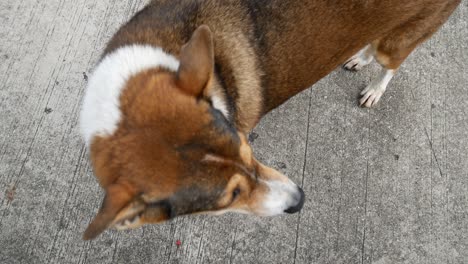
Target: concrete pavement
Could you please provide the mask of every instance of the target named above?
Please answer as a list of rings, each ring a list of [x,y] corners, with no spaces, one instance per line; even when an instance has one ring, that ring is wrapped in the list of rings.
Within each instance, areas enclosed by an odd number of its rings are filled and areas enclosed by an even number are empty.
[[[362,109],[357,106],[358,93],[380,69],[374,63],[358,74],[338,69],[313,87],[295,97],[265,118],[250,137],[258,158],[288,175],[295,182],[303,186],[307,199],[301,214],[264,218],[237,215],[184,217],[165,224],[150,226],[127,232],[107,232],[93,242],[81,241],[82,232],[99,206],[103,195],[92,173],[87,153],[77,127],[78,114],[87,77],[104,46],[115,30],[146,3],[141,0],[94,1],[90,0],[29,0],[25,1],[1,0],[0,8],[0,263],[377,263],[468,263],[468,65],[468,2],[464,0],[447,24],[429,41],[412,54],[392,81],[384,97],[375,109]]]

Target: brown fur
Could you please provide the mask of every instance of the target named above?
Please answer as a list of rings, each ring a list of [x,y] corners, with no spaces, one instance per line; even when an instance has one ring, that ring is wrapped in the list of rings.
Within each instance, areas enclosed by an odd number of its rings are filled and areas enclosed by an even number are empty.
[[[98,214],[85,232],[84,239],[93,238],[109,227],[138,216],[139,220],[133,227],[146,223],[160,222],[182,214],[231,210],[255,211],[266,192],[266,188],[260,180],[272,179],[287,181],[286,176],[259,163],[253,156],[244,134],[255,126],[262,116],[294,95],[315,83],[367,44],[372,43],[376,51],[376,59],[388,69],[396,69],[415,47],[436,31],[459,4],[459,0],[368,1],[360,0],[341,1],[311,0],[222,0],[218,1],[188,0],[155,0],[123,26],[109,43],[104,55],[126,45],[138,43],[157,46],[179,58],[181,65],[177,74],[158,68],[139,73],[128,81],[120,99],[123,118],[115,133],[108,137],[96,137],[91,144],[91,157],[99,183],[106,191],[106,197]],[[230,115],[227,121],[211,106],[207,96],[212,93],[217,93],[228,102]]]

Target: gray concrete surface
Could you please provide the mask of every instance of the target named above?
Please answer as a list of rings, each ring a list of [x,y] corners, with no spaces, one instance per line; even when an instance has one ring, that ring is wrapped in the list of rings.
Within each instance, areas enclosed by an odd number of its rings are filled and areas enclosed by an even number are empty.
[[[107,41],[119,25],[131,17],[146,2],[142,0],[46,0],[1,0],[0,8],[0,263],[377,263],[468,263],[468,65],[468,4],[465,0],[441,31],[410,56],[376,109],[358,109],[357,97],[360,90],[379,70],[375,63],[360,73],[351,73],[338,69],[313,87],[294,98],[265,118],[251,137],[259,159],[287,174],[304,188],[307,198],[304,209],[300,214],[269,218],[250,217],[238,215],[183,217],[168,223],[126,232],[107,232],[91,243],[81,241],[82,232],[100,204],[103,195],[92,174],[86,150],[78,133],[77,118],[86,78]],[[177,248],[176,240],[181,240],[182,245]]]

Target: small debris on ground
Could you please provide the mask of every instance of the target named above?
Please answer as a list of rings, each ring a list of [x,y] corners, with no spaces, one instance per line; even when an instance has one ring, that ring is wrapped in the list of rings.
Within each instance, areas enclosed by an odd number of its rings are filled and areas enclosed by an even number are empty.
[[[286,169],[287,167],[287,165],[285,163],[281,162],[277,162],[277,164],[278,168],[282,169]]]
[[[50,108],[46,107],[44,111],[46,114],[50,114],[53,110]]]
[[[6,193],[6,197],[8,201],[8,203],[12,202],[14,199],[16,192],[16,187],[14,184],[13,186],[8,189],[7,189]]]
[[[180,247],[182,243],[180,240],[177,240],[176,243],[177,247]]]
[[[88,77],[86,73],[87,72],[83,72],[83,77],[85,81],[88,81]]]
[[[252,143],[256,140],[259,136],[257,133],[253,132],[249,134],[248,139],[249,142]]]

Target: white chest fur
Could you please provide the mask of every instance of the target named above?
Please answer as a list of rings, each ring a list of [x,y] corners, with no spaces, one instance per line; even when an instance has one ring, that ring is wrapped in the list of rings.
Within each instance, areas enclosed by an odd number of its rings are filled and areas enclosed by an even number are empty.
[[[88,146],[94,136],[101,136],[112,135],[116,130],[121,118],[120,104],[119,99],[122,91],[127,81],[133,76],[140,72],[156,67],[164,67],[175,72],[179,66],[179,61],[171,55],[166,53],[160,48],[138,45],[133,45],[120,48],[106,56],[98,65],[90,77],[88,85],[84,97],[80,118],[80,122],[81,132]]]
[[[90,77],[87,89],[84,96],[80,119],[80,126],[82,135],[87,145],[89,145],[94,136],[108,136],[113,134],[117,128],[121,118],[120,103],[120,96],[128,80],[133,76],[143,71],[157,67],[163,67],[176,72],[179,66],[179,61],[173,56],[164,52],[161,48],[139,45],[133,45],[120,48],[106,56],[98,65]],[[222,95],[217,91],[212,91],[210,96],[214,107],[221,111],[227,117],[229,115],[226,104]]]

